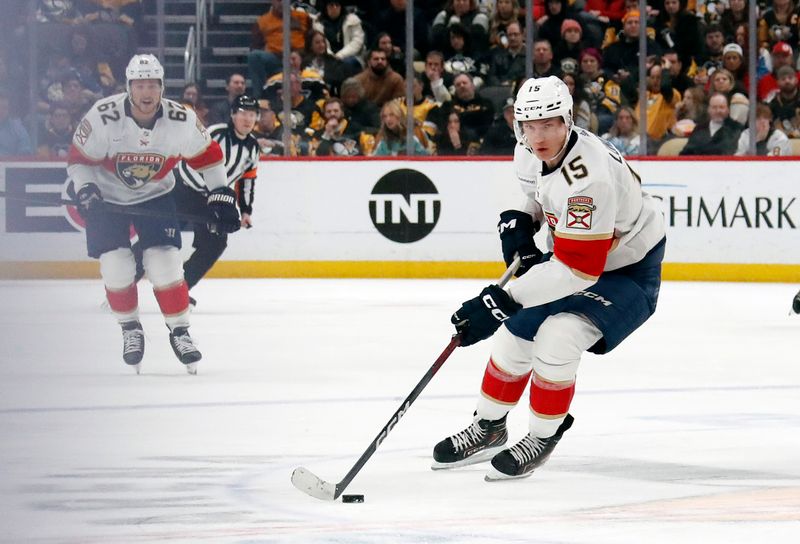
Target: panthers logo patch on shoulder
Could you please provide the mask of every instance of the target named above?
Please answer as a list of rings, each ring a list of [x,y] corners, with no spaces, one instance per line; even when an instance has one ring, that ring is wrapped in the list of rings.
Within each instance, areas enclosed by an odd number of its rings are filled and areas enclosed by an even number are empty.
[[[592,222],[592,214],[596,209],[591,197],[582,196],[568,197],[567,204],[567,212],[566,227],[578,229],[590,230]]]
[[[117,177],[128,187],[132,189],[137,189],[143,186],[154,178],[160,171],[165,162],[165,157],[154,153],[120,153],[115,158],[115,164]]]

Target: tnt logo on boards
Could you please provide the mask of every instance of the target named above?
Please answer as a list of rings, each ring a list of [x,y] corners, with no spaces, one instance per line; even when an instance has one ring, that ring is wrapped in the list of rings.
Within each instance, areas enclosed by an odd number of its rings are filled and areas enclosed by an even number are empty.
[[[439,218],[441,210],[441,201],[435,186],[429,178],[420,172],[409,169],[398,169],[390,172],[381,177],[373,188],[369,203],[370,217],[377,230],[385,237],[395,242],[404,243],[415,242],[422,239],[432,232]]]

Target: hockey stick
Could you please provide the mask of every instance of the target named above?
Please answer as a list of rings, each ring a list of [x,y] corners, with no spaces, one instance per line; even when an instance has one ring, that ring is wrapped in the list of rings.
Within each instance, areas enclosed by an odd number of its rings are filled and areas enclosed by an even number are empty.
[[[198,215],[178,213],[173,214],[144,208],[119,205],[107,202],[102,204],[112,212],[128,215],[161,218],[173,218],[190,223],[200,225],[211,224],[210,218]],[[45,206],[78,206],[75,201],[67,199],[50,199],[25,196],[16,196],[8,194],[6,191],[0,191],[0,198]]]
[[[460,334],[454,334],[450,342],[423,377],[391,417],[368,447],[341,481],[335,484],[323,480],[304,467],[299,467],[294,470],[291,477],[292,484],[301,491],[320,500],[336,500],[343,492],[375,452],[391,431],[410,408],[411,404],[415,401],[434,376],[440,369],[451,354],[460,344]],[[518,255],[499,280],[498,285],[503,288],[521,264]]]

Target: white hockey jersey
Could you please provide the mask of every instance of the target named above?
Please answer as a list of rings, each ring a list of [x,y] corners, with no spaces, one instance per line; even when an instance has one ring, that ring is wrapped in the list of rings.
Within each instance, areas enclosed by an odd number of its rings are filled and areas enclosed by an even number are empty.
[[[614,147],[584,129],[575,128],[570,138],[564,158],[552,171],[522,144],[515,147],[514,168],[526,198],[522,209],[549,228],[548,249],[554,252],[551,261],[536,266],[508,287],[512,297],[526,307],[549,303],[591,286],[604,271],[611,271],[638,262],[665,236],[664,220],[656,201],[641,188],[641,179]]]
[[[204,171],[206,184],[212,190],[226,185],[222,151],[217,143],[211,140],[207,131],[197,119],[195,112],[171,100],[163,99],[152,128],[144,128],[138,125],[131,115],[128,95],[124,93],[99,100],[86,114],[75,131],[68,158],[68,173],[75,183],[76,191],[88,183],[96,183],[104,199],[114,204],[127,205],[137,204],[166,194],[172,190],[175,180],[172,170],[179,160],[184,160],[197,170]]]

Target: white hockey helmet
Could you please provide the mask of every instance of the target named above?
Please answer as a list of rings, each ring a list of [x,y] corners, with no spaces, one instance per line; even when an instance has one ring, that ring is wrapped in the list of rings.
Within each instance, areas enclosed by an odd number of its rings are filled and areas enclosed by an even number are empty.
[[[573,128],[573,99],[566,84],[556,76],[550,76],[543,78],[530,78],[523,83],[518,91],[514,106],[514,130],[517,141],[530,148],[521,127],[521,122],[525,121],[561,117],[567,127],[567,136],[564,146],[568,142]]]
[[[126,69],[126,90],[130,96],[130,81],[137,80],[156,79],[160,81],[163,94],[164,78],[164,69],[157,57],[151,54],[137,54],[131,58]]]

